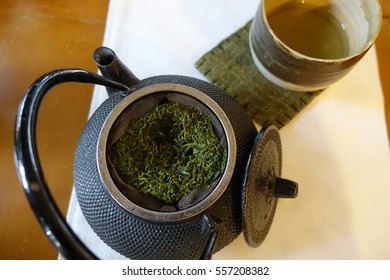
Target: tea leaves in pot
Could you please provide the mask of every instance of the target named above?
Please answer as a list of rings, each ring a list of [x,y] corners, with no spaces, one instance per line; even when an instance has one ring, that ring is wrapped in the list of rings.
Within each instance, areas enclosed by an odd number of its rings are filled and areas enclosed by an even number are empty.
[[[197,188],[209,188],[214,180],[222,174],[227,156],[227,152],[221,145],[214,132],[210,117],[205,114],[198,108],[186,106],[176,102],[170,102],[157,106],[154,110],[139,118],[131,120],[129,125],[124,134],[109,150],[109,156],[118,174],[125,183],[136,188],[142,193],[149,194],[167,203],[173,203]]]

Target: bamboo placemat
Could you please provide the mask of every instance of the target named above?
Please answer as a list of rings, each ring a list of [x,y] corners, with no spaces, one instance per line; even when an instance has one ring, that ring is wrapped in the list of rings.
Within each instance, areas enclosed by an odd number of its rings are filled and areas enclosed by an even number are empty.
[[[252,60],[249,44],[249,31],[252,21],[249,21],[247,24],[221,42],[215,47],[201,57],[195,64],[196,68],[211,82],[233,96],[245,109],[255,122],[261,125],[265,123],[270,123],[275,125],[280,128],[286,124],[295,116],[321,92],[296,92],[283,89],[269,82],[257,69]]]

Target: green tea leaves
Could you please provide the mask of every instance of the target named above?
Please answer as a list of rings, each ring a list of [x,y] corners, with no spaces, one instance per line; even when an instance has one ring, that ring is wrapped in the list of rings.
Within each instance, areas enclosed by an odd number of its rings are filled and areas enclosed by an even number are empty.
[[[152,111],[140,118],[131,120],[125,133],[109,150],[109,156],[118,174],[125,183],[134,187],[143,193],[149,194],[167,203],[173,203],[197,188],[209,188],[212,182],[221,175],[227,158],[227,153],[220,143],[214,132],[210,118],[199,109],[195,107],[188,107],[176,102],[169,102],[158,106]]]

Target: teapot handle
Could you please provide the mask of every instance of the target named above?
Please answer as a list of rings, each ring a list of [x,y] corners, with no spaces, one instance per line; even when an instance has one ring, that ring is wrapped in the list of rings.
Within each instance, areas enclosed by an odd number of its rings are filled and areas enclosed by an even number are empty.
[[[46,74],[37,80],[27,91],[19,106],[16,117],[14,146],[15,162],[18,174],[19,180],[22,185],[28,200],[38,220],[48,237],[57,249],[61,255],[67,259],[97,259],[97,256],[93,254],[77,236],[66,221],[52,196],[42,170],[37,151],[36,138],[36,126],[38,113],[40,105],[47,92],[56,85],[67,82],[76,82],[97,84],[121,91],[126,95],[130,92],[130,88],[122,84],[103,77],[94,73],[80,69],[60,69]],[[210,259],[212,255],[218,232],[214,220],[209,216],[205,215],[203,218],[203,232],[209,232],[209,236],[207,244],[201,256],[202,259]]]
[[[19,106],[17,113],[15,128],[15,145],[14,150],[16,167],[18,172],[18,176],[26,195],[35,214],[46,234],[62,256],[68,259],[98,259],[81,241],[69,226],[61,213],[50,192],[43,174],[39,158],[37,154],[36,135],[36,127],[38,111],[43,98],[50,89],[59,84],[66,82],[71,82],[92,83],[114,88],[120,91],[129,92],[130,90],[127,86],[110,80],[89,71],[78,69],[61,69],[46,74],[37,80],[27,91]]]

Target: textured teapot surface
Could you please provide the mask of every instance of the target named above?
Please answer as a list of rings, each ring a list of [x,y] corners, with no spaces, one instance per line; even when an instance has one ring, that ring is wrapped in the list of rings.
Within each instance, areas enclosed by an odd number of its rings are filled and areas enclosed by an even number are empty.
[[[180,221],[168,222],[158,222],[144,219],[118,205],[107,192],[107,187],[103,182],[99,173],[96,157],[99,137],[102,129],[108,116],[125,97],[120,93],[111,95],[97,110],[86,125],[77,148],[74,166],[74,180],[77,197],[84,215],[93,229],[101,239],[111,247],[123,255],[133,259],[195,259],[201,256],[211,233],[204,229],[204,215],[199,215]],[[242,180],[247,158],[257,132],[252,121],[235,100],[213,85],[197,79],[181,76],[159,76],[143,80],[132,87],[134,91],[153,85],[166,84],[172,84],[183,85],[197,90],[212,98],[226,114],[233,128],[236,137],[237,149],[236,163],[233,176],[226,191],[206,212],[217,222],[218,235],[214,251],[218,251],[236,238],[242,230],[240,209]]]

